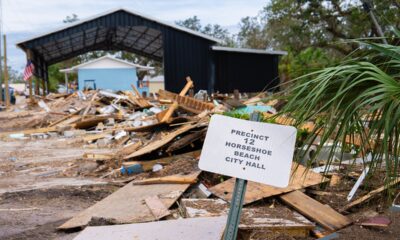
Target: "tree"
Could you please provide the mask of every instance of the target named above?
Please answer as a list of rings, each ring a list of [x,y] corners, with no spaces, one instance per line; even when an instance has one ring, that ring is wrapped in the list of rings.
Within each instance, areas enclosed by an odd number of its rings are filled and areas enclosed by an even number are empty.
[[[369,17],[368,13],[364,10],[360,1],[334,0],[289,0],[285,1],[271,0],[256,17],[244,17],[240,23],[240,30],[238,34],[238,42],[241,47],[246,47],[263,49],[267,48],[285,50],[289,52],[288,56],[283,57],[280,68],[284,70],[282,78],[287,79],[294,78],[306,73],[316,70],[314,67],[322,68],[338,61],[345,56],[355,51],[360,45],[351,39],[378,37],[377,32]],[[390,30],[392,26],[399,27],[400,23],[400,17],[399,4],[390,0],[375,1],[374,9],[380,24],[389,40],[394,36]],[[302,61],[303,56],[307,56],[308,65],[315,66],[311,69],[304,67],[302,72],[295,66]],[[321,61],[321,55],[329,56],[329,61]]]
[[[239,33],[241,45],[252,45],[252,39],[264,38],[264,44],[263,48],[273,48],[289,50],[298,53],[307,48],[312,47],[322,48],[332,54],[342,57],[350,53],[358,48],[358,44],[349,40],[354,39],[372,37],[378,37],[377,31],[370,20],[368,13],[364,10],[360,1],[334,0],[289,0],[285,1],[275,0],[271,0],[257,16],[252,18],[243,18],[241,22],[241,29]],[[391,27],[399,28],[400,24],[400,16],[399,5],[397,1],[385,0],[375,1],[374,9],[377,14],[379,22],[387,36],[391,38]]]
[[[175,23],[180,26],[182,26],[195,31],[202,33],[221,40],[224,42],[222,45],[232,47],[236,45],[234,39],[234,38],[229,32],[229,31],[218,24],[208,24],[204,26],[203,27],[200,20],[197,16],[193,16],[184,20],[176,21]]]

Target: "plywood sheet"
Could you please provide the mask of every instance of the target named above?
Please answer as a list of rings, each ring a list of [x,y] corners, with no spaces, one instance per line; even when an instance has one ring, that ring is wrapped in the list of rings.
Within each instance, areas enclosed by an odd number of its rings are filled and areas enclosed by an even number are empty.
[[[223,234],[226,222],[226,217],[214,217],[210,218],[197,218],[163,221],[147,223],[134,224],[93,227],[88,227],[77,236],[74,240],[88,240],[92,239],[99,240],[153,240],[157,239],[168,240],[182,240],[186,239],[195,240],[220,240]]]
[[[352,222],[349,218],[339,213],[327,205],[322,204],[314,199],[299,191],[295,191],[279,196],[284,202],[292,207],[310,219],[318,223],[325,228],[331,231],[335,231],[340,229],[348,225]]]
[[[318,184],[328,180],[321,175],[314,172],[310,170],[307,170],[304,166],[300,165],[293,164],[292,169],[292,173],[290,181],[289,186],[285,188],[280,188],[258,183],[248,181],[244,204],[248,204],[261,199],[285,193],[304,188],[310,186]],[[236,179],[232,178],[211,188],[210,187],[210,191],[217,196],[227,201],[231,200],[234,187]]]
[[[153,221],[158,219],[153,215],[151,211],[145,203],[146,198],[154,196],[158,196],[158,197],[167,209],[172,206],[184,191],[188,188],[190,184],[164,184],[142,185],[134,185],[131,183],[128,184],[94,205],[81,212],[77,215],[59,227],[59,229],[68,229],[84,227],[89,223],[92,217],[104,219],[115,224],[133,223]]]

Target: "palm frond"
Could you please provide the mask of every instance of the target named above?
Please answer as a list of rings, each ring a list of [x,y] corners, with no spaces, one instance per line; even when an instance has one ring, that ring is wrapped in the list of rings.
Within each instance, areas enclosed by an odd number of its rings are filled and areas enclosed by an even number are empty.
[[[381,44],[363,41],[364,49],[368,54],[362,57],[347,60],[336,66],[326,68],[303,76],[295,80],[295,84],[285,92],[288,103],[279,114],[292,117],[296,120],[295,125],[299,126],[305,122],[312,121],[317,123],[317,130],[312,132],[307,140],[302,144],[310,146],[316,135],[320,136],[320,143],[317,154],[325,143],[331,142],[332,146],[328,161],[328,165],[332,163],[334,153],[338,148],[342,149],[342,155],[345,150],[345,146],[349,146],[362,153],[371,152],[372,156],[371,167],[376,167],[384,163],[386,167],[388,180],[393,177],[398,175],[400,143],[399,137],[400,129],[400,47],[387,44]],[[297,155],[298,160],[303,156]]]

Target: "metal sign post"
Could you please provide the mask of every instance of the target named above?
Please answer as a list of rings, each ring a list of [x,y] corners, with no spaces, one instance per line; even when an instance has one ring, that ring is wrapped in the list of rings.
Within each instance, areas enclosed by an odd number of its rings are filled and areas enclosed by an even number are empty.
[[[246,191],[247,184],[247,180],[237,178],[235,184],[234,191],[232,197],[226,228],[224,236],[224,240],[236,240],[237,238],[238,228],[240,220],[241,212],[243,204]],[[259,112],[253,112],[250,116],[250,121],[257,121],[257,122],[261,120],[261,116]]]
[[[266,184],[276,187],[287,187],[289,183],[290,173],[292,162],[297,131],[295,127],[260,122],[262,115],[258,112],[253,112],[250,116],[250,121],[230,117],[216,114],[211,117],[199,162],[199,169],[236,178],[234,190],[232,197],[224,238],[224,240],[235,240],[237,236],[240,219],[241,210],[245,199],[247,181],[251,181],[259,183]]]

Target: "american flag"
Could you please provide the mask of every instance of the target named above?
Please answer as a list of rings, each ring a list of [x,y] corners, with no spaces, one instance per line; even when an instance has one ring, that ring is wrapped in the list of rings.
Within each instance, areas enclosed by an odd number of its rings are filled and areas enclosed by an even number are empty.
[[[31,60],[28,60],[27,64],[24,71],[24,79],[25,81],[29,80],[29,78],[33,76],[34,68],[34,66]]]

